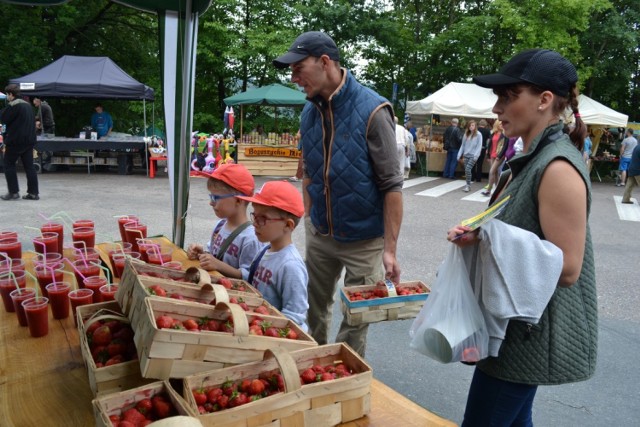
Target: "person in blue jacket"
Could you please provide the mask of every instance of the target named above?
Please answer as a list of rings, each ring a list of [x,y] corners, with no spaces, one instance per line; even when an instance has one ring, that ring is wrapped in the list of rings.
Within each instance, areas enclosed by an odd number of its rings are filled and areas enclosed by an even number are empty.
[[[91,118],[91,124],[92,128],[96,130],[98,138],[101,138],[109,135],[112,130],[113,126],[113,121],[111,116],[108,112],[104,111],[102,104],[98,103],[95,107],[95,111]]]

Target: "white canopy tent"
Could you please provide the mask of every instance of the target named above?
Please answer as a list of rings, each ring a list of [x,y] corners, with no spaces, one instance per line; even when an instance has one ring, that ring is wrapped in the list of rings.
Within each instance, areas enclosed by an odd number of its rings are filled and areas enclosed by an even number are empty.
[[[470,83],[464,83],[450,82],[445,86],[422,100],[414,101],[408,101],[406,112],[411,115],[413,120],[415,116],[425,116],[435,114],[450,116],[460,116],[478,118],[496,118],[497,116],[491,111],[498,97],[489,89]]]
[[[618,112],[600,103],[585,95],[580,94],[578,98],[579,103],[578,106],[581,118],[583,122],[589,125],[600,125],[610,127],[627,127],[628,116]]]

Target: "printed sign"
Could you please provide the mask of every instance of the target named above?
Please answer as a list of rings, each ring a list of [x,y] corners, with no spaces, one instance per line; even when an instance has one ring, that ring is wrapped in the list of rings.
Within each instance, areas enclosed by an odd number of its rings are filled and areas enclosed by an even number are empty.
[[[271,147],[247,147],[244,152],[246,156],[261,156],[276,157],[297,158],[301,158],[301,151],[296,149],[281,148]]]

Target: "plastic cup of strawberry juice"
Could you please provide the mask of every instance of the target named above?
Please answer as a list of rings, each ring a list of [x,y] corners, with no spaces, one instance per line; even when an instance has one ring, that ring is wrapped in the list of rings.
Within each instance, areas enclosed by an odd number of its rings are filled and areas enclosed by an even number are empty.
[[[11,291],[10,295],[13,302],[19,325],[24,327],[28,326],[25,312],[23,307],[22,302],[28,299],[34,298],[36,296],[36,292],[35,288],[19,288]]]
[[[14,258],[13,259],[9,258],[2,258],[0,255],[0,275],[9,271],[25,271],[25,264],[22,259]]]
[[[139,222],[127,222],[124,226],[125,233],[127,237],[127,241],[132,244],[132,250],[135,252],[139,252],[139,248],[137,242],[138,239],[146,239],[147,235],[147,225],[143,224]]]
[[[101,271],[100,266],[97,262],[92,262],[83,259],[72,261],[72,265],[78,286],[78,287],[82,288],[84,285],[84,279],[88,277],[95,276],[99,276]]]
[[[115,299],[115,295],[118,289],[118,285],[116,284],[105,284],[107,285],[103,285],[100,289],[101,298],[103,302],[116,300]]]
[[[53,251],[58,253],[63,254],[64,229],[63,224],[55,222],[47,222],[41,225],[40,229],[43,234],[47,232],[52,232],[58,234],[58,241],[57,250]]]
[[[119,217],[118,218],[118,225],[122,243],[130,243],[127,238],[125,231],[124,225],[127,223],[132,222],[139,222],[139,220],[138,216],[132,215],[127,215]]]
[[[130,252],[128,253],[117,253],[113,255],[114,263],[113,265],[114,269],[114,277],[119,278],[121,277],[124,270],[126,258],[129,257],[136,259],[140,259],[140,252]]]
[[[18,288],[26,288],[26,276],[24,271],[11,272],[7,271],[2,275],[0,275],[0,293],[4,306],[6,312],[15,312],[14,304],[11,298],[10,293]]]
[[[76,260],[84,259],[85,260],[95,262],[100,262],[100,252],[94,248],[89,247],[87,248],[74,248],[73,253],[73,259]]]
[[[93,248],[95,245],[95,229],[92,227],[81,227],[73,229],[72,234],[72,239],[74,248],[81,248],[79,249],[88,248]]]
[[[85,277],[83,283],[85,289],[89,289],[93,291],[93,303],[102,302],[100,291],[101,287],[107,284],[107,280],[105,277],[95,276]]]
[[[35,252],[42,254],[51,253],[57,253],[58,249],[58,233],[50,232],[43,232],[41,236],[37,236],[32,239],[33,244]]]
[[[84,289],[77,289],[69,292],[68,296],[71,306],[72,315],[74,319],[74,323],[77,328],[77,323],[76,308],[83,305],[93,304],[93,296],[94,294],[92,290],[86,288]]]
[[[149,248],[147,254],[150,264],[162,265],[171,261],[172,257],[173,248],[166,246],[158,246],[153,248]]]
[[[48,335],[48,298],[43,296],[36,296],[36,297],[23,301],[22,305],[24,309],[30,333],[32,337],[40,337]]]
[[[68,295],[71,289],[70,283],[66,282],[54,282],[46,286],[47,291],[52,313],[54,319],[66,319],[69,315],[69,302]]]
[[[53,282],[61,282],[63,279],[63,273],[64,265],[60,262],[53,264],[35,264],[34,268],[36,275],[37,280],[43,296],[48,297],[47,293],[46,286]]]
[[[132,252],[132,244],[125,242],[120,243],[110,243],[108,247],[107,246],[107,251],[110,263],[113,268],[114,265],[113,255],[117,253],[128,253]]]
[[[13,259],[17,259],[22,258],[22,246],[21,242],[17,240],[17,237],[10,236],[6,237],[0,238],[0,252],[6,253],[6,256]]]
[[[136,241],[138,247],[138,251],[141,255],[140,259],[145,262],[149,263],[149,259],[148,257],[149,253],[153,253],[160,245],[156,243],[150,239],[137,238]]]

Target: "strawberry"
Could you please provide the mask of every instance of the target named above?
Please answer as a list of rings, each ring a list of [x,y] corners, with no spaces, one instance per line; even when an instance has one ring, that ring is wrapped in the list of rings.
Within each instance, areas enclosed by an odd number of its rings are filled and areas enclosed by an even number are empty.
[[[248,379],[243,379],[245,380],[242,380],[238,388],[240,391],[247,392],[249,391],[252,381]]]
[[[250,309],[247,303],[245,302],[241,302],[237,304],[245,311],[250,311]]]
[[[103,324],[98,321],[97,321],[93,323],[87,328],[86,329],[86,333],[88,337],[91,337],[94,331],[99,328]]]
[[[117,354],[106,361],[105,366],[110,366],[115,365],[121,363],[125,361],[123,356],[121,354]]]
[[[98,346],[106,346],[111,342],[112,338],[112,334],[111,330],[108,326],[104,325],[97,328],[93,333],[91,341],[92,344]]]
[[[228,396],[230,396],[235,392],[237,391],[238,385],[232,381],[228,380],[223,383],[221,388],[222,388],[223,393]]]
[[[234,328],[232,323],[229,321],[225,321],[227,322],[222,323],[219,329],[220,332],[232,333],[234,332]]]
[[[248,397],[246,393],[239,393],[229,399],[229,407],[235,407],[243,405],[249,402]]]
[[[264,335],[267,336],[274,337],[278,337],[280,336],[277,328],[272,326],[267,328],[264,331]],[[264,329],[264,324],[263,327]]]
[[[104,364],[109,358],[109,354],[106,346],[96,346],[98,347],[94,347],[92,351],[92,355],[94,362]]]
[[[214,388],[212,389],[211,389],[206,393],[208,402],[212,403],[212,404],[216,403],[219,397],[223,395],[223,392],[221,388]]]
[[[221,327],[221,323],[219,321],[215,320],[209,320],[207,323],[208,330],[213,331],[219,331]]]
[[[122,420],[125,421],[131,422],[134,426],[139,424],[139,423],[145,419],[145,416],[136,409],[134,408],[130,408],[123,413]]]
[[[218,399],[216,403],[222,409],[224,409],[228,407],[229,405],[229,396],[222,394]]]
[[[188,319],[184,321],[183,320],[182,324],[186,329],[191,331],[195,331],[199,330],[199,327],[197,322],[193,319]]]
[[[129,324],[125,326],[113,334],[113,336],[114,340],[118,339],[124,342],[132,341],[133,339],[134,333]]]
[[[220,277],[217,282],[217,284],[219,284],[223,286],[227,289],[231,289],[232,287],[232,283],[230,279],[225,277]]]
[[[115,339],[109,343],[107,347],[107,351],[110,357],[113,357],[117,355],[122,355],[126,352],[127,348],[127,346],[122,340],[118,339]]]
[[[238,304],[239,302],[238,298],[234,297],[230,297],[229,300],[230,303]],[[241,298],[240,300],[242,300]]]
[[[321,374],[320,381],[330,381],[336,379],[335,374],[327,372]]]
[[[171,317],[167,315],[161,315],[163,316],[159,316],[156,320],[156,325],[159,329],[170,328],[172,327],[174,319]]]
[[[170,327],[172,329],[180,330],[184,330],[187,329],[183,326],[182,321],[181,321],[178,319],[173,319],[172,323]]]
[[[162,419],[168,417],[172,411],[172,405],[168,402],[161,396],[156,395],[152,398],[153,410],[158,419]]]
[[[316,382],[317,378],[317,374],[313,369],[309,368],[304,371],[301,375],[301,379],[303,383],[304,384],[308,384]]]
[[[254,310],[255,313],[267,315],[269,314],[269,311],[267,307],[263,305],[257,306]]]
[[[252,395],[261,395],[265,390],[265,386],[261,379],[255,379],[253,380],[252,380],[248,389],[248,392]]]
[[[195,389],[197,390],[192,390],[192,393],[195,401],[197,405],[205,405],[203,404],[207,402],[207,393],[206,395],[203,389]]]
[[[167,296],[167,292],[161,286],[157,285],[152,285],[147,289],[149,294],[161,297],[165,297]]]
[[[144,415],[145,415],[149,414],[152,408],[152,403],[150,399],[146,398],[137,402],[136,407],[137,410]]]
[[[290,328],[286,328],[285,330],[284,328],[284,338],[296,340],[298,339],[298,335],[296,331]]]
[[[114,426],[115,426],[121,421],[121,417],[119,415],[115,414],[109,416],[109,419]]]
[[[325,371],[324,367],[320,365],[315,365],[311,367],[315,373],[320,374],[324,373]]]
[[[186,300],[186,298],[180,294],[176,293],[173,293],[169,295],[169,298],[180,300]]]
[[[264,334],[261,327],[257,325],[253,325],[249,327],[249,334],[252,335],[256,335],[260,336],[264,335]]]

